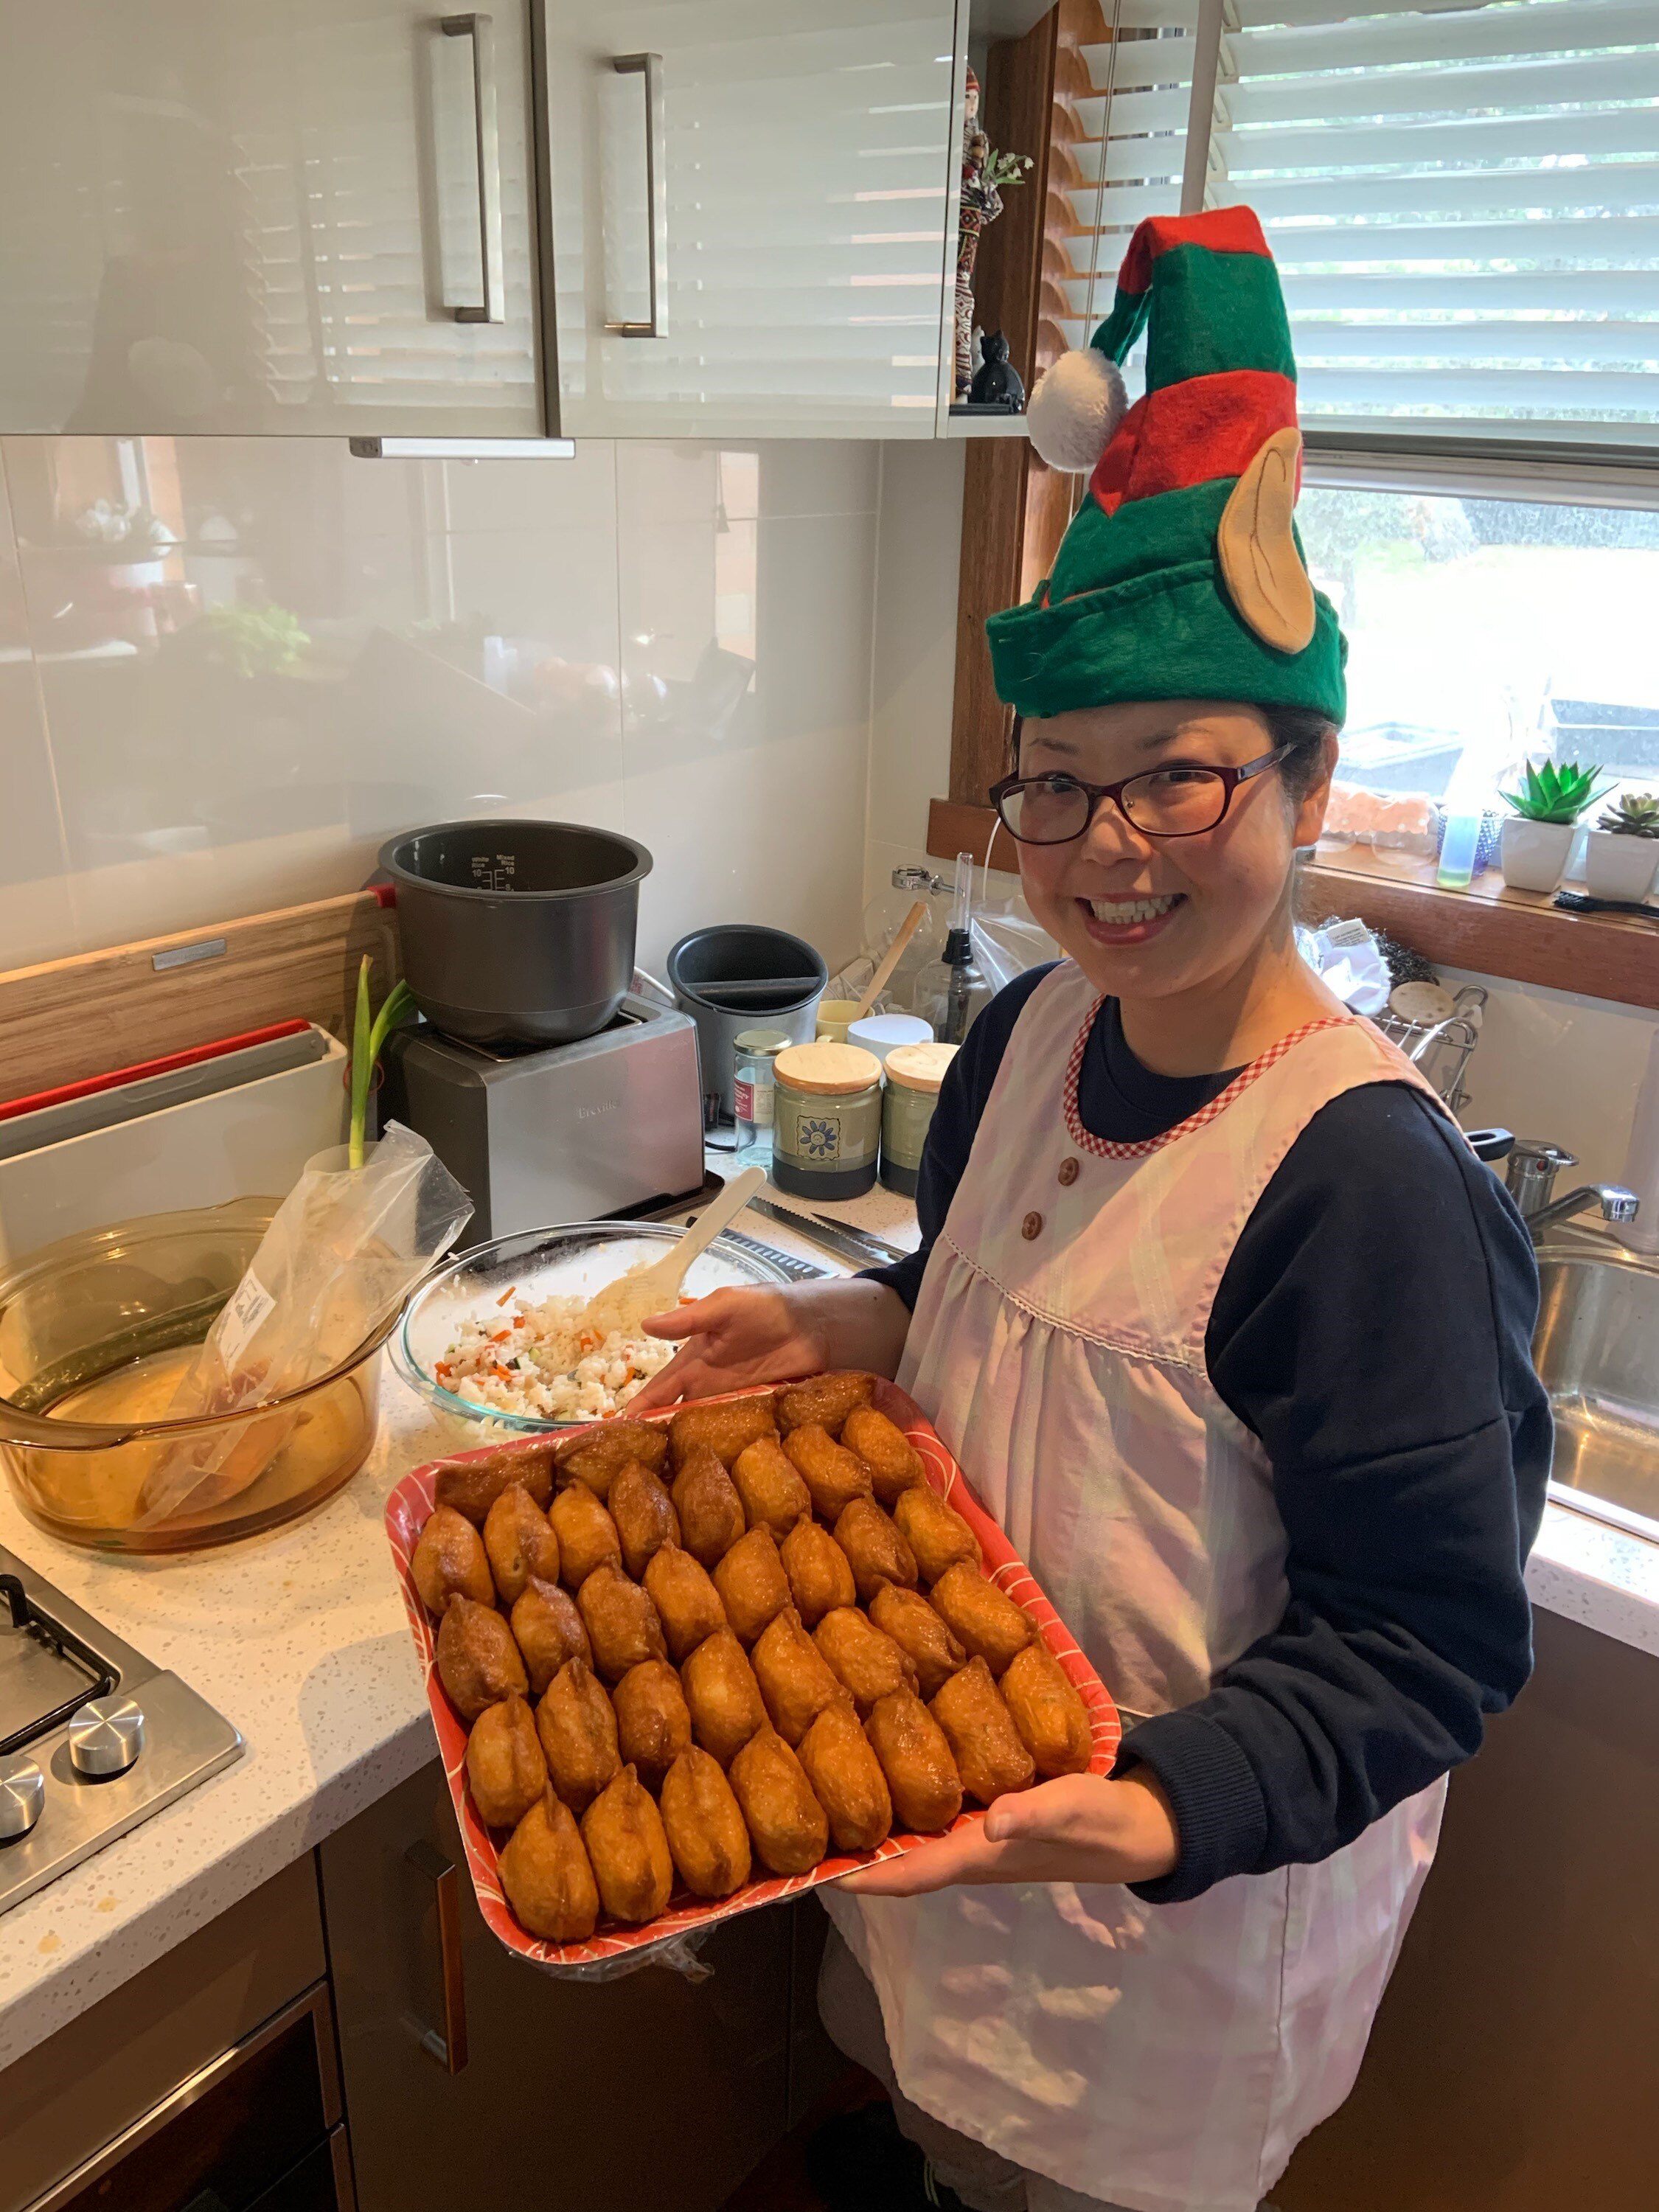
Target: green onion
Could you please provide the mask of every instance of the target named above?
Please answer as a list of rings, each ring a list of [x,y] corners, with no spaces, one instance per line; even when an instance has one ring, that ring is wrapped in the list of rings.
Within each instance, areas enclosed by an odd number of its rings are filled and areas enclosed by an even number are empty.
[[[406,984],[400,980],[388,994],[377,1016],[372,1018],[368,981],[373,961],[365,954],[359,970],[350,1066],[350,1108],[349,1164],[353,1170],[364,1166],[368,1110],[374,1075],[388,1032],[404,1018],[415,1003]]]

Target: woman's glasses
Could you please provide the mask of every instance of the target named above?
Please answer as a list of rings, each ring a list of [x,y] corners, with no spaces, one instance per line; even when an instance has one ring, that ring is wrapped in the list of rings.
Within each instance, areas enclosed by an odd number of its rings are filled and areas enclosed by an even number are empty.
[[[1224,818],[1240,785],[1268,771],[1296,750],[1287,744],[1239,767],[1219,767],[1176,761],[1110,785],[1092,785],[1063,772],[1005,778],[992,787],[990,795],[1009,834],[1021,842],[1044,845],[1068,842],[1085,834],[1103,801],[1110,801],[1133,827],[1146,836],[1163,838],[1196,835],[1215,828]]]

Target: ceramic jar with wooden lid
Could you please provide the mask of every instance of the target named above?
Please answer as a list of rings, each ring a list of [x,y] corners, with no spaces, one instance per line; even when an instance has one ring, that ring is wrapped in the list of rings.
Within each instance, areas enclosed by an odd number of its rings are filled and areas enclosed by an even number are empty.
[[[924,1146],[943,1079],[959,1048],[952,1044],[929,1042],[898,1046],[886,1055],[880,1179],[884,1187],[906,1196],[915,1197]]]
[[[775,1058],[772,1180],[781,1190],[805,1198],[837,1200],[862,1195],[874,1187],[882,1127],[882,1073],[880,1062],[869,1051],[845,1043],[819,1042],[788,1048]]]

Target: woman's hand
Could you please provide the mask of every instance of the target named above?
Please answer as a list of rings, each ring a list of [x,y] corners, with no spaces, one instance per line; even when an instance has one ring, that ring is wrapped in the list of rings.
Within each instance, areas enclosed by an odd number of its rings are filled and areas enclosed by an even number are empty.
[[[1139,1769],[1118,1781],[1084,1774],[1062,1778],[996,1800],[981,1824],[841,1879],[839,1887],[860,1896],[902,1896],[924,1893],[951,1886],[1010,1883],[1129,1883],[1159,1879],[1173,1871],[1179,1859],[1179,1834],[1163,1788],[1148,1771]]]
[[[857,1368],[890,1377],[896,1373],[911,1317],[901,1297],[884,1283],[850,1278],[777,1289],[723,1289],[641,1324],[645,1334],[682,1345],[673,1359],[629,1402],[630,1414],[769,1382],[789,1380],[832,1368]]]

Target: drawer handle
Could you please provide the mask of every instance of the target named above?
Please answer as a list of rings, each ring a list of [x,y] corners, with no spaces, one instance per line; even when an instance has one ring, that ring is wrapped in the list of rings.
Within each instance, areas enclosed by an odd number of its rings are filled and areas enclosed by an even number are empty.
[[[492,16],[487,14],[471,13],[441,17],[439,27],[447,37],[466,37],[471,41],[473,96],[477,171],[483,298],[481,305],[456,307],[453,311],[454,319],[462,323],[501,324],[505,319],[504,249],[501,191],[501,169]]]
[[[606,320],[605,331],[625,337],[662,337],[667,336],[666,269],[667,258],[666,179],[663,152],[665,145],[665,110],[661,56],[649,52],[612,58],[611,68],[619,76],[638,74],[643,76],[646,104],[645,149],[648,246],[648,320]]]
[[[461,1942],[459,1875],[457,1866],[423,1839],[410,1846],[405,1856],[408,1864],[432,1884],[436,1908],[442,1980],[444,2024],[442,2033],[429,2028],[421,2035],[421,2046],[453,2075],[461,2073],[469,2061],[464,1965]]]

